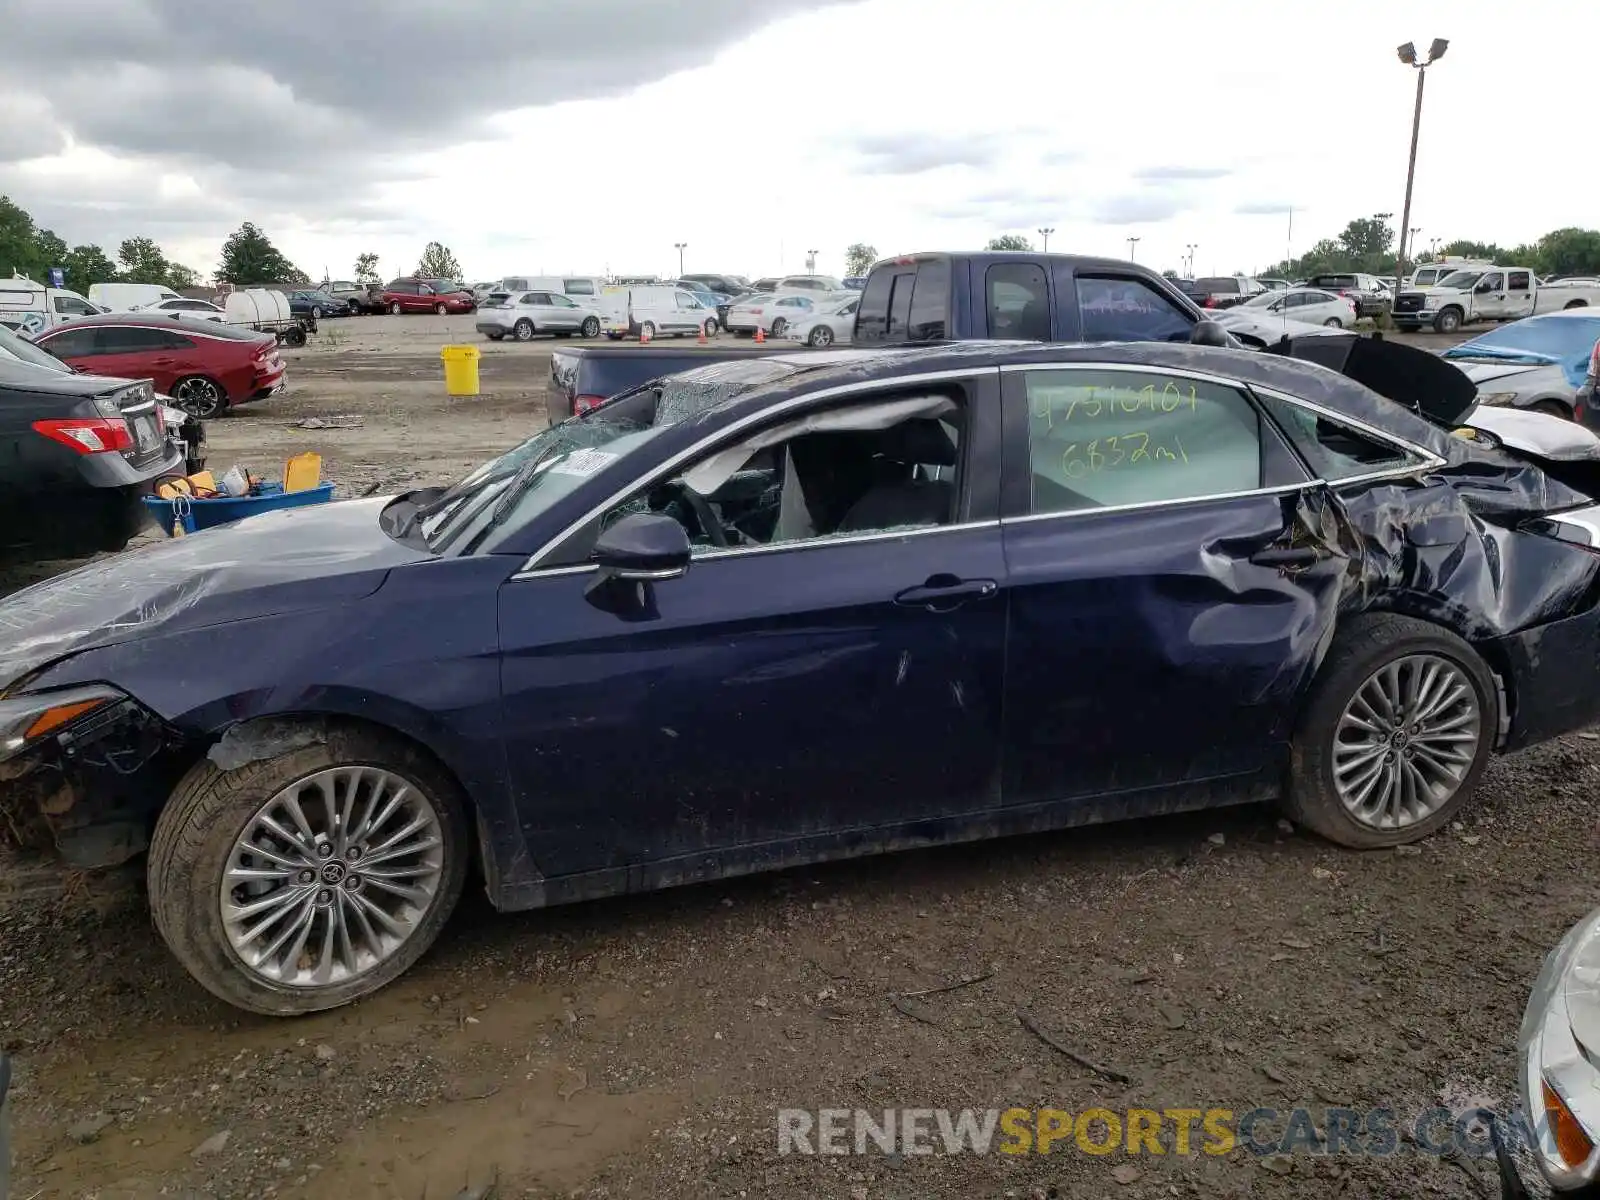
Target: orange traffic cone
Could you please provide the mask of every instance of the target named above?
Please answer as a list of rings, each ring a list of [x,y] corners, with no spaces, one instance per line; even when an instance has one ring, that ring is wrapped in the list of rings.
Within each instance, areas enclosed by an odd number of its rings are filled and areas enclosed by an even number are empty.
[[[764,329],[758,325],[755,332],[754,339],[757,344],[763,344],[766,339]]]

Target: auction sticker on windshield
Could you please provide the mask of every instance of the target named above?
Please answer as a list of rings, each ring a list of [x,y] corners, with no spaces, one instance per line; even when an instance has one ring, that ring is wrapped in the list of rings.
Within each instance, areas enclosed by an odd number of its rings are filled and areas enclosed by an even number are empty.
[[[556,462],[550,469],[552,474],[559,474],[586,477],[594,474],[617,459],[616,454],[590,448],[575,451]]]

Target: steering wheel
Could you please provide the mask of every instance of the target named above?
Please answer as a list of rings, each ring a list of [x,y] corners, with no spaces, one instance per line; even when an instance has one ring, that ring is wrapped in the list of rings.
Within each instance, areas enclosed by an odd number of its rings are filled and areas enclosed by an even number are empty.
[[[730,545],[727,529],[707,499],[695,491],[681,480],[674,480],[673,483],[680,497],[693,513],[702,530],[716,548],[725,548]]]

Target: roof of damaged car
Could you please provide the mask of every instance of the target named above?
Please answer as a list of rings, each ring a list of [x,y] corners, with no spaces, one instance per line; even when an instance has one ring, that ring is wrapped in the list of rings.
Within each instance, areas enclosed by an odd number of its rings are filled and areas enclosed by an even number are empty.
[[[1471,404],[1476,390],[1459,370],[1430,354],[1399,344],[1347,335],[1296,339],[1278,353],[1162,342],[1052,343],[1005,341],[965,341],[875,349],[857,348],[820,354],[804,352],[706,365],[669,377],[674,390],[712,384],[726,393],[694,416],[728,408],[761,407],[776,400],[829,388],[910,379],[932,374],[1038,364],[1143,366],[1199,372],[1286,393],[1388,428],[1412,441],[1444,452],[1445,432]],[[1391,371],[1373,368],[1373,363],[1399,366]],[[1303,345],[1310,360],[1294,356]]]

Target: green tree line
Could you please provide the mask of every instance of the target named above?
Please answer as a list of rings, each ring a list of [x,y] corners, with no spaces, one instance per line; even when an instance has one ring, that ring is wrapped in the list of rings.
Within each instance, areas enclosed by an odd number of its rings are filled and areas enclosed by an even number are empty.
[[[1511,246],[1460,239],[1436,246],[1414,246],[1408,249],[1408,265],[1428,263],[1444,257],[1473,257],[1506,265],[1527,266],[1540,275],[1600,275],[1600,230],[1566,227],[1549,232],[1534,242]],[[1265,274],[1294,280],[1328,272],[1360,272],[1392,277],[1397,267],[1397,240],[1390,213],[1381,213],[1351,221],[1337,237],[1321,239],[1302,255],[1277,262]]]
[[[156,240],[140,236],[124,239],[116,248],[114,260],[100,245],[89,244],[70,247],[53,230],[39,226],[30,214],[4,195],[0,195],[0,279],[20,274],[44,283],[51,267],[63,267],[66,287],[84,293],[94,283],[125,282],[165,285],[174,289],[201,286],[204,282],[199,272],[168,258]],[[246,286],[279,283],[308,284],[310,279],[281,254],[254,224],[247,222],[224,242],[215,282]]]

